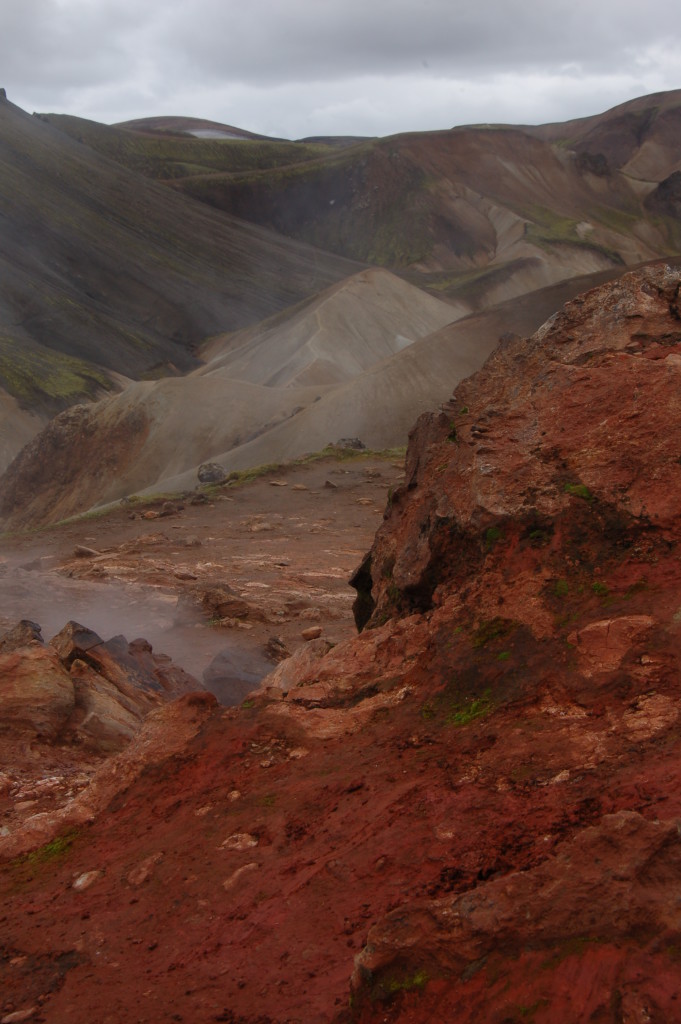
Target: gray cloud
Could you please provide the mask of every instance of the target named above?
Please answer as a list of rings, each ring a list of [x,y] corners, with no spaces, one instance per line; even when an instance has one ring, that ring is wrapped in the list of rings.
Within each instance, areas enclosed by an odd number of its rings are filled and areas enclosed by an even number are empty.
[[[402,130],[442,128],[477,121],[547,121],[593,113],[642,93],[681,86],[681,52],[676,5],[669,0],[649,0],[643,15],[639,0],[543,0],[539,3],[516,0],[249,0],[99,0],[2,0],[0,66],[10,99],[28,109],[67,111],[109,122],[163,112],[208,117],[266,133],[293,137],[328,132],[387,134]]]

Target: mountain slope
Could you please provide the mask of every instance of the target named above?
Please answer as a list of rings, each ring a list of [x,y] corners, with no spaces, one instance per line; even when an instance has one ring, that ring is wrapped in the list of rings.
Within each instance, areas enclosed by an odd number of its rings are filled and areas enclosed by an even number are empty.
[[[217,371],[236,379],[273,387],[334,384],[351,379],[440,327],[461,316],[464,311],[427,294],[385,271],[371,270],[357,275],[269,321],[227,337],[213,339],[200,353],[209,362],[196,373],[207,374]]]
[[[588,119],[547,126],[475,126],[362,141],[342,149],[273,142],[252,144],[226,140],[216,146],[219,157],[201,155],[205,140],[165,140],[178,147],[168,185],[225,211],[345,256],[398,270],[438,294],[475,301],[475,309],[567,278],[680,252],[681,230],[676,212],[665,199],[670,179],[681,167],[681,91],[640,98]],[[126,163],[126,144],[114,141],[113,129],[50,115],[54,123]],[[157,144],[138,133],[118,131],[117,137],[137,138],[138,159],[150,161],[148,173],[155,174],[151,152],[143,157],[143,146]],[[660,203],[649,197],[660,187],[663,191]]]
[[[642,200],[680,165],[681,91],[644,98],[582,123],[537,127],[477,126],[373,140],[311,162],[277,170],[189,176],[172,186],[225,210],[341,254],[420,275],[425,282],[450,294],[467,287],[471,272],[479,279],[503,272],[509,282],[509,295],[617,264],[631,264],[680,251],[681,238],[675,218],[651,216]]]
[[[198,464],[216,455],[234,449],[319,405],[321,395],[340,382],[352,382],[372,366],[453,319],[453,307],[380,270],[358,275],[259,327],[210,344],[215,357],[198,371],[185,377],[133,383],[115,397],[62,413],[17,458],[3,479],[3,511],[21,508],[31,521],[59,518],[148,487],[188,471],[194,478]],[[296,455],[336,439],[333,424],[324,421],[333,434],[317,445],[319,414],[312,417],[317,433],[303,429],[298,435]],[[387,428],[398,439],[405,414],[400,409]],[[402,386],[417,399],[423,395],[407,379]]]
[[[228,471],[299,457],[344,437],[356,437],[376,449],[404,445],[410,427],[422,410],[446,401],[452,384],[478,369],[506,331],[525,335],[540,325],[563,300],[591,282],[574,281],[432,330],[452,319],[452,309],[384,271],[366,271],[262,325],[210,343],[208,364],[184,378],[135,383],[113,398],[62,413],[23,450],[0,481],[0,512],[6,527],[17,528],[49,522],[140,491],[194,489],[200,463],[217,460]],[[316,341],[320,338],[324,359],[320,362]]]
[[[197,364],[192,349],[209,334],[250,324],[354,272],[356,265],[207,209],[113,163],[3,99],[0,108],[0,386],[26,407],[45,414],[116,385],[111,373],[134,377],[186,370]]]
[[[184,698],[153,715],[132,745],[69,794],[62,775],[56,797],[38,793],[26,808],[18,784],[4,800],[16,808],[1,841],[3,1015],[37,1008],[49,1020],[89,1024],[105,1006],[113,1019],[338,1024],[522,1022],[678,1022],[679,943],[681,936],[681,689],[679,675],[681,373],[680,274],[660,267],[632,274],[574,300],[530,339],[510,341],[455,392],[445,410],[422,417],[410,441],[404,485],[391,493],[384,520],[359,580],[372,627],[316,657],[308,644],[237,708],[217,708],[206,694]]]

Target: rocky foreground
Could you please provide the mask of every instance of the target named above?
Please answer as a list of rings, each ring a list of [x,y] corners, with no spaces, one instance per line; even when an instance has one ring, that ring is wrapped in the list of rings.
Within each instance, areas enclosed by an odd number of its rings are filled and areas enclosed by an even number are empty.
[[[393,490],[371,553],[355,576],[360,635],[313,659],[309,646],[280,668],[237,708],[222,709],[211,695],[189,694],[152,712],[131,744],[105,762],[65,810],[56,833],[26,855],[7,852],[0,885],[0,1020],[135,1022],[451,1022],[681,1022],[681,738],[679,666],[681,651],[681,519],[681,276],[663,267],[632,274],[572,302],[529,340],[508,340],[477,375],[459,386],[446,410],[420,419],[411,438],[405,485]]]

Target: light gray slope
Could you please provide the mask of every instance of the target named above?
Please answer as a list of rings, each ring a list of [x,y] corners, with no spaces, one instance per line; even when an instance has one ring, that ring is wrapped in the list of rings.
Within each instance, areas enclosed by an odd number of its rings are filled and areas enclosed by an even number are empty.
[[[557,309],[580,292],[619,275],[609,271],[572,280],[502,303],[491,309],[459,320],[433,333],[353,379],[320,394],[318,400],[244,444],[211,455],[211,460],[216,461],[229,471],[295,458],[307,452],[313,452],[344,437],[359,437],[368,447],[381,448],[405,445],[409,431],[420,414],[447,401],[459,381],[477,370],[506,333],[529,337]],[[191,488],[196,485],[196,466],[189,471],[159,480],[157,486],[169,490]]]
[[[459,380],[477,369],[505,332],[530,335],[558,306],[590,282],[581,281],[581,288],[571,281],[446,326],[337,385],[305,387],[272,387],[230,378],[225,367],[183,378],[133,383],[116,397],[66,411],[48,425],[23,451],[0,481],[0,514],[9,528],[50,522],[133,493],[195,488],[199,463],[216,460],[229,470],[293,458],[346,436],[359,436],[368,446],[380,448],[404,444],[417,415],[446,401]],[[351,299],[357,282],[351,282],[347,292]],[[348,317],[355,305],[348,301]]]
[[[437,329],[461,317],[467,310],[438,299],[384,270],[374,269],[364,271],[330,288],[299,306],[252,328],[213,340],[201,351],[208,364],[195,372],[202,375],[220,372],[232,378],[273,387],[311,386],[336,384],[353,378]]]

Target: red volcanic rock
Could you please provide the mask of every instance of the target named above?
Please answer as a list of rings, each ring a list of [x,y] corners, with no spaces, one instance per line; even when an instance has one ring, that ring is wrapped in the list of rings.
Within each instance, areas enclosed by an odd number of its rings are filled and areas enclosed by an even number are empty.
[[[8,653],[0,653],[0,728],[3,732],[28,731],[34,735],[47,739],[54,739],[65,725],[75,707],[74,683],[54,652],[34,642],[29,647],[11,649]]]
[[[357,576],[363,633],[317,657],[299,658],[237,708],[222,709],[205,696],[187,696],[152,713],[132,742],[56,813],[31,816],[21,838],[1,837],[2,1015],[38,1005],[45,1019],[83,1024],[106,1014],[114,1021],[356,1022],[557,1024],[681,1021],[679,952],[681,948],[681,679],[681,440],[679,276],[662,268],[635,273],[572,302],[529,340],[507,342],[476,376],[460,385],[446,410],[421,419],[411,440],[406,487],[391,496],[372,553]]]
[[[582,831],[536,868],[483,883],[470,893],[408,905],[394,911],[369,932],[368,944],[357,959],[353,983],[361,1001],[369,1002],[368,1013],[357,1007],[358,1019],[377,1019],[371,1003],[388,1000],[398,992],[411,992],[411,1010],[403,1014],[405,1019],[474,1021],[523,1019],[528,1016],[514,1007],[533,1007],[532,1016],[543,1020],[559,994],[562,1005],[560,1021],[618,1019],[674,1021],[679,1019],[676,970],[662,967],[659,951],[673,945],[681,924],[681,841],[676,823],[649,821],[634,812],[621,811]],[[499,960],[515,949],[517,958],[513,971],[504,975],[504,993],[493,975]],[[446,975],[460,977],[463,983],[456,991],[432,980]],[[589,961],[588,981],[574,967],[579,958]],[[613,977],[619,978],[622,989],[613,1009]],[[413,1001],[414,990],[428,990],[421,999]]]
[[[548,575],[552,567],[565,583],[590,569],[588,584],[595,594],[608,583],[596,556],[619,557],[638,540],[641,564],[650,557],[650,543],[664,544],[666,535],[676,527],[681,472],[677,398],[681,369],[681,321],[678,272],[654,267],[576,298],[527,341],[514,341],[497,349],[480,372],[461,384],[444,412],[420,417],[413,433],[407,460],[405,488],[396,492],[372,553],[373,624],[405,609],[427,610],[503,563],[514,572]],[[534,633],[551,631],[551,619],[535,585],[518,577],[513,588],[519,606],[504,611],[504,616],[531,622]]]

